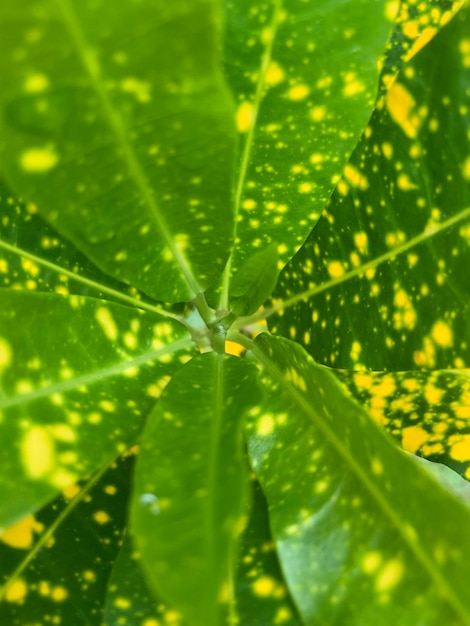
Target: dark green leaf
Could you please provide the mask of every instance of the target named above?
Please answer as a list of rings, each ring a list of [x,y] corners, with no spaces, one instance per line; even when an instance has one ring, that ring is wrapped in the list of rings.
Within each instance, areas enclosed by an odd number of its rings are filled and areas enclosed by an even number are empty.
[[[372,417],[397,439],[401,446],[407,451],[447,465],[470,480],[470,378],[468,370],[459,370],[395,372],[360,372],[332,370],[355,399],[366,408]]]
[[[0,453],[1,476],[0,525],[4,527],[14,522],[16,518],[33,511],[62,489],[93,471],[135,443],[145,419],[172,373],[186,360],[194,349],[185,328],[171,320],[123,306],[80,296],[63,297],[51,294],[32,294],[24,292],[2,291],[0,315],[0,438],[3,444]]]
[[[207,353],[195,358],[174,376],[150,417],[141,439],[141,450],[137,464],[133,508],[133,529],[146,573],[160,596],[176,608],[192,626],[215,626],[226,612],[230,612],[233,599],[231,571],[234,566],[234,543],[240,531],[246,500],[246,481],[241,429],[244,412],[257,401],[257,389],[253,377],[256,372],[245,360],[214,353]]]
[[[0,623],[6,626],[61,624],[73,626],[101,626],[108,579],[119,549],[126,523],[126,503],[129,491],[133,455],[127,454],[84,483],[70,486],[62,495],[34,515],[29,515],[0,536]]]
[[[278,265],[277,243],[273,243],[251,256],[235,275],[230,285],[230,294],[229,299],[231,311],[238,316],[245,316],[255,312],[267,299],[271,294],[276,284],[279,272]]]
[[[250,424],[250,452],[254,468],[268,499],[272,530],[288,585],[306,624],[366,626],[377,624],[395,626],[470,624],[470,608],[466,581],[470,575],[470,565],[467,558],[470,548],[470,509],[454,497],[395,446],[360,406],[347,397],[327,368],[318,365],[297,345],[284,339],[261,335],[254,343],[254,353],[264,368],[263,381],[269,395]]]
[[[280,277],[277,296],[297,304],[272,325],[272,329],[300,342],[318,361],[335,367],[404,370],[420,368],[461,368],[470,365],[470,318],[469,313],[470,273],[463,270],[470,262],[470,85],[469,40],[470,11],[468,7],[460,12],[406,67],[388,94],[386,106],[375,114],[328,207],[304,248]]]
[[[69,238],[103,270],[159,300],[178,301],[189,299],[220,275],[227,257],[232,233],[231,184],[235,136],[233,109],[218,66],[220,18],[217,0],[193,0],[87,3],[70,0],[21,0],[0,5],[0,72],[3,80],[0,98],[5,112],[0,121],[2,132],[2,165],[12,184],[26,199],[36,202],[41,213]]]

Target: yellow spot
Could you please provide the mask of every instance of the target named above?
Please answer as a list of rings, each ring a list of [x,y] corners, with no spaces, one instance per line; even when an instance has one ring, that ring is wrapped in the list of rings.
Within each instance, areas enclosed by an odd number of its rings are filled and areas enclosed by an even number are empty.
[[[64,469],[59,469],[53,473],[50,479],[51,484],[60,489],[64,489],[77,482],[78,476]]]
[[[408,20],[403,26],[403,33],[409,38],[413,39],[419,36],[419,23],[415,20]]]
[[[378,574],[375,585],[376,590],[380,592],[384,592],[388,591],[397,585],[403,577],[404,571],[404,567],[402,562],[396,559],[387,563]]]
[[[402,434],[402,447],[409,452],[414,453],[428,440],[429,434],[425,430],[418,426],[411,426],[403,429]]]
[[[314,186],[310,183],[306,182],[299,184],[299,188],[298,188],[300,193],[309,193],[312,191],[313,187]]]
[[[255,208],[256,206],[256,202],[252,199],[248,199],[244,200],[242,205],[244,209],[249,210],[251,210]]]
[[[121,597],[117,597],[114,602],[114,606],[119,607],[117,608],[128,609],[131,605],[131,603],[129,599]]]
[[[382,153],[386,159],[391,159],[393,155],[393,147],[391,143],[383,143],[382,146]]]
[[[364,190],[368,188],[368,182],[367,177],[362,174],[357,168],[350,164],[347,164],[344,170],[344,176],[349,183],[353,186]]]
[[[443,321],[437,321],[434,325],[431,331],[431,335],[435,343],[444,348],[452,347],[453,342],[453,334],[451,329],[448,324]]]
[[[355,78],[355,79],[348,81],[343,90],[343,94],[347,97],[351,97],[360,93],[365,90],[365,85],[359,79]]]
[[[341,262],[337,261],[333,261],[328,264],[327,270],[331,278],[338,278],[344,275],[345,271],[343,266]]]
[[[4,339],[0,338],[0,369],[7,367],[10,363],[12,354],[10,346]]]
[[[419,115],[412,113],[416,103],[414,99],[402,84],[395,82],[390,88],[387,94],[387,107],[391,117],[400,127],[407,136],[413,139],[417,136],[421,123],[421,119]]]
[[[402,173],[398,176],[397,183],[398,186],[401,190],[406,191],[416,189],[417,187],[414,183],[413,184],[407,174],[403,173]]]
[[[24,84],[24,88],[26,92],[31,93],[39,93],[46,90],[49,86],[49,81],[48,77],[43,74],[37,73],[31,75],[27,77]]]
[[[137,346],[137,341],[136,337],[133,333],[129,332],[126,332],[124,336],[124,342],[127,348],[134,350]]]
[[[288,607],[282,606],[276,611],[276,613],[274,617],[274,623],[275,625],[279,624],[283,624],[283,623],[291,620],[292,618],[292,614]]]
[[[21,456],[25,469],[31,478],[38,479],[50,473],[54,466],[54,459],[55,453],[54,442],[50,434],[45,427],[38,426],[32,426],[25,434],[21,442]]]
[[[354,244],[361,254],[365,254],[367,252],[368,244],[368,237],[366,233],[364,232],[358,232],[354,234]]]
[[[68,596],[68,592],[67,591],[64,587],[60,586],[56,586],[52,589],[51,594],[51,599],[57,602],[61,602],[65,600]]]
[[[454,413],[457,418],[464,419],[469,419],[470,417],[470,406],[458,406],[454,409]]]
[[[109,309],[105,307],[101,307],[97,309],[95,316],[102,329],[109,340],[113,341],[117,340],[118,335],[118,329]]]
[[[366,553],[362,560],[361,565],[363,571],[368,574],[372,574],[379,566],[381,564],[382,558],[380,553],[376,551],[373,551]]]
[[[100,524],[104,524],[110,521],[111,519],[109,515],[104,511],[97,511],[93,516],[93,517],[96,522]]]
[[[107,485],[104,489],[105,493],[106,493],[109,495],[114,495],[117,493],[117,489],[116,486],[112,485]]]
[[[69,426],[65,424],[56,424],[58,425],[53,425],[49,427],[50,432],[52,433],[55,438],[61,441],[68,442],[72,442],[76,440],[76,432]]]
[[[261,597],[267,597],[272,596],[276,586],[276,583],[272,577],[264,576],[259,578],[252,584],[252,588],[255,594]]]
[[[431,404],[435,404],[440,402],[442,398],[443,394],[443,390],[437,388],[430,384],[427,384],[425,387],[424,394],[427,401]]]
[[[23,170],[34,173],[44,173],[49,171],[57,165],[59,158],[55,150],[49,147],[45,147],[43,148],[31,148],[23,152],[20,157],[20,165]]]
[[[274,430],[275,426],[275,422],[271,414],[265,414],[258,420],[257,425],[257,433],[262,436],[266,436],[271,434]]]
[[[42,525],[39,524],[32,515],[29,515],[4,531],[0,536],[0,541],[14,548],[22,549],[26,549],[30,548],[33,542],[33,531],[38,530]]]
[[[398,11],[400,6],[400,0],[389,0],[386,5],[385,8],[385,15],[387,20],[393,23],[398,15]]]
[[[326,108],[323,106],[316,106],[311,109],[309,113],[310,117],[313,121],[318,122],[322,121],[326,116]]]
[[[83,579],[89,582],[93,582],[96,581],[96,575],[94,571],[90,570],[85,570],[83,573]]]
[[[240,133],[248,132],[251,127],[254,120],[254,105],[248,102],[244,102],[239,105],[236,114],[236,122],[237,128]]]
[[[288,91],[288,96],[291,100],[298,101],[305,99],[309,93],[309,88],[305,85],[301,84],[293,87]]]
[[[121,83],[121,88],[123,92],[129,93],[135,96],[137,100],[142,103],[146,103],[151,100],[150,93],[150,84],[146,82],[137,79],[133,77],[129,77],[124,79]]]
[[[104,401],[100,401],[99,406],[104,410],[107,412],[113,412],[116,410],[116,406],[114,402],[107,400],[102,400]]]
[[[156,619],[150,618],[148,619],[146,619],[142,624],[142,626],[160,626],[160,621],[159,623]]]
[[[450,451],[450,455],[455,461],[465,462],[470,460],[470,435],[463,435],[461,439],[451,447]]]
[[[23,579],[17,578],[12,584],[7,587],[5,594],[5,599],[9,602],[20,604],[23,604],[28,591],[27,585]]]
[[[72,484],[64,489],[63,492],[63,496],[68,500],[72,500],[80,491],[80,487],[76,484]]]
[[[268,85],[275,85],[282,81],[285,75],[283,69],[275,62],[271,62],[268,67],[266,73],[265,80]]]
[[[463,167],[463,175],[465,179],[470,180],[470,155],[465,161]]]
[[[244,353],[245,349],[242,345],[236,342],[232,341],[226,341],[225,344],[225,352],[226,354],[230,354],[234,356],[240,356]]]

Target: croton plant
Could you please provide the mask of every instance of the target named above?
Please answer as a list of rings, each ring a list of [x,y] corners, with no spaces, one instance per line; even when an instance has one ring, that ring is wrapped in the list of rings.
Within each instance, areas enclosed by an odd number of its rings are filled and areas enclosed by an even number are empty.
[[[0,13],[0,618],[1,626],[470,626],[470,264],[470,5],[462,0],[1,0]]]

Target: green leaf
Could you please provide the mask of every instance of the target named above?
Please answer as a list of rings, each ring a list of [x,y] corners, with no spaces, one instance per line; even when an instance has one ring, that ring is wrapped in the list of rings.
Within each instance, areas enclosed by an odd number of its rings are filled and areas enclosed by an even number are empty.
[[[435,463],[414,455],[410,455],[416,463],[417,463],[432,475],[446,489],[455,496],[470,506],[470,486],[469,482],[461,478],[460,475],[441,463]]]
[[[301,245],[319,217],[371,113],[377,91],[378,77],[377,62],[382,54],[390,28],[383,2],[333,0],[311,3],[295,0],[266,3],[259,0],[226,0],[226,75],[237,102],[237,123],[241,143],[235,191],[237,221],[237,239],[232,261],[232,269],[238,269],[252,254],[275,240],[283,266]]]
[[[186,618],[191,625],[217,625],[230,608],[232,597],[232,582],[230,573],[234,563],[234,543],[239,532],[246,501],[246,481],[241,426],[244,413],[259,398],[253,377],[256,371],[242,359],[213,353],[197,356],[174,376],[149,419],[141,439],[141,450],[137,464],[132,512],[132,526],[145,570],[157,592]]]
[[[2,4],[0,11],[0,70],[3,82],[0,98],[5,113],[2,117],[2,166],[10,182],[28,200],[36,202],[41,213],[103,270],[121,281],[128,282],[157,300],[180,301],[189,299],[219,276],[226,261],[232,236],[231,185],[235,135],[232,103],[223,82],[218,60],[220,17],[216,0],[151,1],[90,4],[68,0],[42,0],[38,3],[22,0]]]
[[[441,28],[450,21],[455,13],[462,8],[466,0],[429,0],[425,2],[417,3],[412,0],[403,0],[399,2],[391,0],[386,5],[387,15],[391,21],[395,21],[394,30],[389,42],[383,64],[383,68],[381,76],[382,89],[385,93],[395,79],[397,73],[407,61],[414,57],[421,49],[429,43]]]
[[[300,626],[300,620],[285,583],[271,535],[266,501],[259,484],[256,480],[252,480],[253,490],[253,498],[248,525],[240,539],[240,555],[235,582],[237,618],[239,624],[250,624],[250,626],[265,626],[269,624],[288,626]]]
[[[468,48],[469,10],[468,5],[407,65],[389,92],[384,107],[376,112],[361,142],[348,165],[329,206],[303,249],[281,275],[276,296],[293,305],[288,312],[271,325],[271,329],[299,342],[321,363],[340,368],[410,370],[418,368],[461,368],[470,365],[470,329],[468,311],[470,274],[462,269],[469,264],[470,220],[470,106]]]
[[[463,476],[470,480],[470,434],[468,421],[470,416],[470,376],[468,370],[458,370],[395,372],[360,372],[332,370],[355,400],[367,409],[370,415],[390,433],[400,444],[407,451],[440,463],[444,463]]]
[[[318,365],[297,345],[284,339],[261,335],[255,341],[253,351],[263,368],[263,382],[270,395],[253,415],[249,430],[250,453],[254,469],[266,494],[270,509],[271,527],[287,582],[306,624],[397,625],[470,624],[470,610],[466,580],[470,574],[470,566],[466,557],[470,548],[470,509],[455,498],[393,444],[362,408],[347,397],[327,368]]]
[[[120,283],[102,272],[67,240],[45,222],[39,214],[35,205],[30,203],[25,206],[14,197],[0,179],[0,211],[2,217],[0,221],[0,287],[33,291],[49,292],[64,295],[82,295],[103,298],[134,305],[152,311],[166,314],[135,288]]]
[[[231,311],[238,316],[245,316],[255,312],[268,298],[271,294],[276,284],[279,272],[278,267],[278,262],[277,243],[272,243],[249,258],[236,274],[230,284],[230,294],[229,299]]]
[[[104,600],[109,576],[118,553],[125,528],[127,515],[126,504],[129,492],[133,454],[126,454],[115,462],[81,484],[69,486],[65,492],[34,515],[29,515],[0,536],[0,623],[10,626],[53,623],[77,626],[101,626]]]
[[[80,296],[65,297],[49,294],[3,291],[0,315],[0,437],[3,443],[0,453],[0,486],[3,496],[0,505],[0,525],[4,527],[14,522],[18,517],[35,510],[58,492],[93,471],[135,443],[145,419],[172,373],[187,360],[194,349],[184,327],[170,320],[135,309]]]

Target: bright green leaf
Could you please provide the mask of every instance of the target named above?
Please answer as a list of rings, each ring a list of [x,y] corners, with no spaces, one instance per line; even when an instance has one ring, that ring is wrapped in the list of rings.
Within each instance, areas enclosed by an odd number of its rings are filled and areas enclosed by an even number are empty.
[[[227,0],[225,68],[228,80],[237,101],[237,124],[241,143],[235,191],[236,212],[238,216],[236,245],[231,266],[237,270],[252,254],[273,241],[277,241],[280,260],[284,265],[300,246],[319,217],[371,113],[377,91],[378,79],[377,63],[382,54],[390,28],[383,2],[331,0],[327,2],[305,2],[301,0],[275,1],[271,3],[249,0]]]
[[[215,626],[231,608],[233,591],[230,573],[234,566],[234,542],[240,531],[246,500],[246,473],[241,430],[243,414],[258,398],[257,389],[252,379],[256,371],[244,360],[212,352],[196,357],[174,376],[149,419],[141,439],[139,460],[137,464],[132,519],[132,527],[147,575],[162,598],[179,610],[192,626]]]
[[[236,274],[230,284],[230,294],[229,301],[231,311],[238,316],[245,316],[254,313],[268,298],[271,294],[276,284],[279,272],[278,267],[278,262],[277,243],[272,243],[249,258]]]
[[[135,309],[80,296],[65,297],[49,294],[2,291],[0,315],[0,437],[3,443],[0,453],[2,499],[0,503],[0,525],[4,528],[20,516],[33,511],[61,490],[93,471],[135,443],[144,421],[171,375],[194,349],[184,327],[164,318]]]
[[[3,3],[0,9],[0,71],[3,81],[0,96],[5,113],[1,118],[2,144],[2,166],[13,186],[28,200],[36,203],[41,213],[103,270],[159,300],[180,301],[191,298],[220,274],[227,259],[232,232],[231,183],[235,136],[232,103],[223,82],[218,59],[221,14],[216,0],[175,0],[92,4],[67,0],[20,1]]]
[[[306,624],[409,625],[470,624],[467,583],[470,567],[467,557],[470,549],[470,509],[455,498],[393,444],[362,408],[347,397],[327,368],[318,365],[297,345],[284,339],[261,335],[255,342],[254,353],[263,368],[263,383],[269,394],[263,405],[253,413],[249,433],[250,453],[254,469],[267,496],[272,530],[288,585]]]

